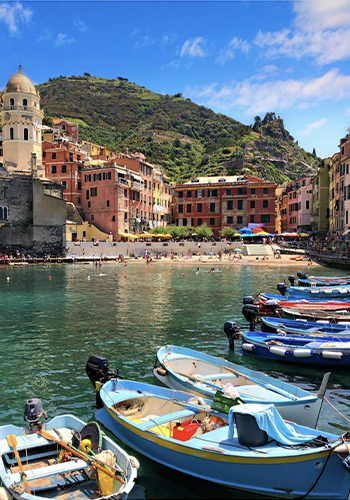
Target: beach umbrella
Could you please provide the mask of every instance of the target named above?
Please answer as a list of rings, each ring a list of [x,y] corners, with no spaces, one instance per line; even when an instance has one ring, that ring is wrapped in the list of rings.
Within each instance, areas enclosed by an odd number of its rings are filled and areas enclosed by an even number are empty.
[[[244,227],[240,229],[239,230],[240,235],[249,234],[253,234],[253,233],[252,229],[251,229],[247,227]]]
[[[254,228],[253,228],[252,232],[255,234],[257,234],[265,231],[264,230],[262,227],[256,227]]]
[[[241,235],[241,234],[237,232],[238,233],[233,234],[233,237],[240,237]]]
[[[306,233],[300,233],[299,236],[302,237],[310,237],[310,235]]]
[[[239,248],[236,248],[232,251],[237,252],[243,253],[243,250]]]

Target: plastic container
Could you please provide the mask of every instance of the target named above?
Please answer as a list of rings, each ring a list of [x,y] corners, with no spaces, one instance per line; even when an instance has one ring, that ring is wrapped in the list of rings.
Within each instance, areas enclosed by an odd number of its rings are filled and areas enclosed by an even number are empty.
[[[268,442],[268,434],[264,431],[260,429],[258,425],[254,416],[248,414],[238,413],[234,413],[234,417],[237,429],[237,434],[239,443],[243,446],[250,447],[257,447],[266,445]]]
[[[186,441],[190,439],[195,433],[200,426],[200,424],[195,420],[191,419],[178,424],[173,428],[173,438],[182,441]]]

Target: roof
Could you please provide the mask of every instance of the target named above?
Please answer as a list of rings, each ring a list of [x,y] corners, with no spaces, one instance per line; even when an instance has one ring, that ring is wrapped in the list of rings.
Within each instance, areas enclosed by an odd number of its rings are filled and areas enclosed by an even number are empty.
[[[223,182],[230,183],[241,182],[246,181],[248,180],[246,176],[241,176],[243,175],[238,176],[222,175],[218,176],[198,177],[190,181],[183,183],[184,185],[203,184],[219,184]]]
[[[28,93],[37,94],[35,87],[31,81],[22,71],[22,67],[20,65],[18,72],[12,75],[8,81],[5,90],[7,92],[21,92]]]

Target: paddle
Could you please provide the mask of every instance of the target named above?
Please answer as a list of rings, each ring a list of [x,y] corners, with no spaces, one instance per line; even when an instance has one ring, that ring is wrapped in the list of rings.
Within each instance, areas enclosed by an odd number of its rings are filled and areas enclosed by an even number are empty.
[[[252,381],[257,384],[268,389],[280,394],[291,399],[296,401],[297,397],[281,389],[276,387],[269,383],[265,383],[259,380],[252,377],[248,377],[247,375],[240,372],[229,367],[220,364],[220,368],[222,368],[242,377]]]
[[[218,390],[221,390],[222,392],[222,387],[219,386],[211,383],[197,376],[191,375],[184,373],[178,372],[178,374],[182,376],[202,383],[210,386]]]
[[[121,483],[125,485],[125,481],[109,471],[106,467],[101,465],[97,462],[93,460],[87,455],[77,450],[73,447],[68,445],[62,441],[56,439],[53,435],[43,429],[36,432],[48,440],[53,441],[70,452],[77,457],[82,459],[90,463],[94,467],[100,470]]]
[[[10,435],[8,436],[7,437],[7,441],[9,445],[9,446],[13,448],[16,459],[18,463],[21,474],[25,487],[27,493],[31,495],[31,492],[27,479],[25,471],[18,452],[17,449],[17,440],[15,435]]]

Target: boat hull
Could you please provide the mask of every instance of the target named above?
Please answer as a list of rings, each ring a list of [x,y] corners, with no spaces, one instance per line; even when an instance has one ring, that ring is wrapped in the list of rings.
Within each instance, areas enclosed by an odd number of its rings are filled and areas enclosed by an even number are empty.
[[[174,440],[161,438],[150,433],[138,432],[105,407],[95,413],[95,417],[111,432],[133,449],[159,463],[186,474],[221,485],[253,493],[280,498],[302,497],[309,491],[313,484],[317,483],[315,487],[306,498],[313,499],[345,499],[349,492],[349,478],[346,471],[339,470],[339,459],[336,455],[325,452],[311,454],[302,458],[298,453],[288,458],[282,457],[267,458],[261,449],[260,453],[255,453],[248,449],[238,451],[236,456],[227,454],[226,445],[223,440],[217,448],[213,445],[203,446],[201,450],[191,449],[183,443],[173,443]],[[331,484],[338,484],[336,493],[332,488]],[[319,473],[324,469],[323,475]]]

